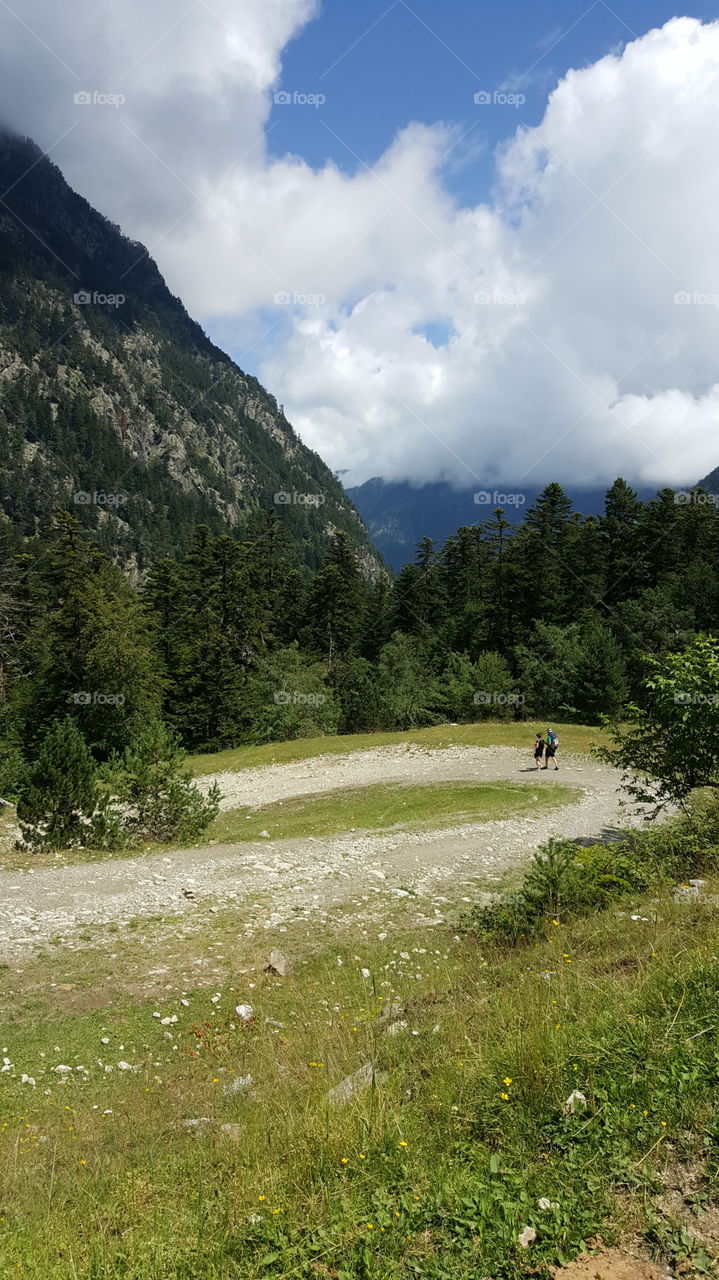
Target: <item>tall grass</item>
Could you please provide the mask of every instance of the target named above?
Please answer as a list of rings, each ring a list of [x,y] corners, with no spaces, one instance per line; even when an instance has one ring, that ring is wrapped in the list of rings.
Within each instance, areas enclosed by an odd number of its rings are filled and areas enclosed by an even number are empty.
[[[0,1193],[0,1275],[138,1280],[292,1277],[521,1277],[532,1267],[568,1259],[598,1233],[611,1240],[626,1230],[657,1240],[657,1214],[651,1203],[665,1162],[699,1162],[707,1196],[716,1190],[718,933],[711,908],[636,900],[638,922],[612,911],[564,925],[518,951],[425,928],[372,942],[359,931],[299,963],[288,979],[257,975],[255,989],[237,972],[212,1004],[213,988],[193,991],[181,1005],[177,980],[164,998],[57,1018],[35,988],[17,1008],[5,1039],[13,1070],[0,1074],[2,1189]],[[327,1089],[368,1062],[374,1067],[372,1085],[343,1108],[328,1104]],[[85,1066],[62,1085],[52,1067]],[[576,1090],[585,1096],[573,1114],[565,1114],[565,1101]],[[255,1006],[249,1023],[234,1013],[236,1002]],[[537,1232],[527,1251],[517,1239],[527,1225]],[[179,1017],[168,1029],[152,1013]],[[22,1071],[35,1076],[35,1087],[19,1082]],[[232,1082],[250,1075],[252,1079],[232,1093]],[[182,1120],[208,1120],[189,1129]],[[702,1262],[698,1241],[689,1252]]]

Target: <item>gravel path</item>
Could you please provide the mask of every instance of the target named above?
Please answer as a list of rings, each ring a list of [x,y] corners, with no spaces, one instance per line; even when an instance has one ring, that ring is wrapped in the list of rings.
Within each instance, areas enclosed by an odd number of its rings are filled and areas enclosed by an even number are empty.
[[[639,820],[620,808],[617,772],[586,757],[561,758],[560,772],[534,773],[529,754],[510,748],[454,747],[433,751],[412,746],[391,747],[242,771],[217,777],[226,797],[223,806],[256,805],[281,798],[382,781],[508,780],[551,787],[560,782],[583,789],[580,802],[534,817],[471,824],[428,832],[350,833],[329,838],[272,841],[201,847],[95,863],[0,873],[0,961],[17,957],[56,936],[78,946],[78,932],[89,925],[125,924],[137,917],[193,913],[212,904],[235,903],[247,914],[271,904],[270,925],[280,923],[299,911],[324,911],[359,894],[364,901],[375,892],[392,897],[416,895],[438,916],[446,903],[461,900],[468,890],[489,889],[551,836],[605,839],[620,826],[637,825]]]

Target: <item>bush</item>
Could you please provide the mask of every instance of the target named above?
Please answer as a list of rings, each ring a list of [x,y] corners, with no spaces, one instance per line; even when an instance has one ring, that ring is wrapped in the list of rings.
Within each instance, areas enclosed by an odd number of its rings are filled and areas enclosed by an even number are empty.
[[[198,788],[191,771],[185,764],[186,754],[176,734],[162,722],[156,721],[148,725],[119,759],[115,759],[108,768],[107,775],[116,799],[124,809],[121,826],[131,842],[149,838],[160,841],[179,840],[193,840],[203,833],[219,812],[220,791],[215,783],[206,797]]]
[[[73,720],[67,717],[52,725],[43,738],[35,764],[28,769],[21,781],[17,810],[23,837],[30,847],[56,849],[86,843],[98,802],[96,769],[86,742]]]
[[[530,938],[552,927],[552,921],[564,917],[582,917],[601,910],[624,897],[641,893],[719,866],[719,798],[701,793],[695,797],[689,813],[653,830],[627,832],[619,842],[581,846],[573,841],[550,841],[535,854],[521,888],[485,906],[475,907],[465,918],[466,931],[502,942],[514,942]]]

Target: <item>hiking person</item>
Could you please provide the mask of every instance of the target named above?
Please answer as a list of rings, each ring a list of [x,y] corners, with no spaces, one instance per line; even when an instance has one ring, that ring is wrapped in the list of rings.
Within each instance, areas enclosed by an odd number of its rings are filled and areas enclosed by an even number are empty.
[[[534,752],[535,766],[537,770],[541,768],[541,762],[545,749],[545,741],[540,732],[538,733],[535,736]]]
[[[558,766],[556,759],[556,753],[559,743],[559,738],[550,727],[547,731],[547,735],[545,755],[545,763],[543,768],[547,769],[550,758],[554,761],[554,767],[557,772]]]

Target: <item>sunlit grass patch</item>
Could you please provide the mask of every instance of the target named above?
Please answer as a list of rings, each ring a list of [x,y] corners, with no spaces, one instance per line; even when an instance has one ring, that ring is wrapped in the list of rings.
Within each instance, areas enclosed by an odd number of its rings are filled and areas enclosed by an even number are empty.
[[[224,811],[213,824],[210,835],[222,841],[256,840],[264,830],[274,839],[330,836],[341,832],[371,830],[423,829],[502,819],[547,811],[575,801],[582,795],[577,789],[555,784],[550,780],[551,785],[535,786],[529,784],[444,782],[426,785],[378,784],[289,798],[256,808],[243,808]]]
[[[447,724],[409,731],[323,737],[232,748],[220,752],[192,756],[189,762],[197,775],[303,760],[316,756],[345,754],[386,746],[415,745],[437,750],[456,745],[484,747],[507,746],[525,749],[530,757],[534,734],[539,729],[548,727],[542,722],[485,721],[472,724]],[[554,720],[553,725],[560,738],[562,754],[572,753],[589,754],[591,743],[609,741],[602,730],[595,727],[560,723]]]

